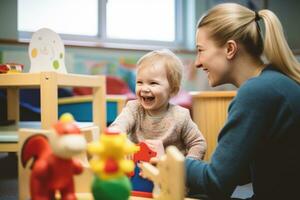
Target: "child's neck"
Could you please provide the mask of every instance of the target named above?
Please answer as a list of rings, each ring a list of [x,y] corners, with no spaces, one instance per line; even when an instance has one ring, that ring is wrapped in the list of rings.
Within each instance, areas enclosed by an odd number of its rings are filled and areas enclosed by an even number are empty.
[[[159,118],[164,116],[167,112],[169,108],[169,102],[167,105],[160,109],[158,110],[160,111],[152,111],[146,110],[147,115],[151,117]]]

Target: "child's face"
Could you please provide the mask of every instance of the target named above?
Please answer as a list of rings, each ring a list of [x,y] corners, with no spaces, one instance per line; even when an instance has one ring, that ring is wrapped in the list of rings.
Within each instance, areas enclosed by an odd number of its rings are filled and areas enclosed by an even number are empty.
[[[167,109],[170,97],[170,86],[168,81],[166,72],[165,68],[162,63],[157,62],[155,63],[146,63],[141,64],[144,65],[150,65],[148,66],[143,66],[137,71],[136,92],[139,101],[145,110],[151,115],[158,115],[164,113]]]

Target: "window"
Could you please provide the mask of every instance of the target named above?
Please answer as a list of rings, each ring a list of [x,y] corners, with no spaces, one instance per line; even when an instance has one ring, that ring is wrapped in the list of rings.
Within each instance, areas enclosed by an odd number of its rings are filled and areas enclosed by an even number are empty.
[[[18,0],[18,30],[26,32],[34,32],[40,28],[45,27],[49,28],[59,33],[73,35],[97,36],[98,32],[98,0],[75,0],[31,0]]]
[[[110,0],[107,2],[107,6],[106,13],[107,11],[106,19],[107,29],[106,33],[108,38],[113,38],[137,40],[147,40],[168,41],[170,42],[175,40],[175,4],[173,0],[125,0]]]
[[[178,30],[182,30],[181,26],[182,14],[182,0],[75,0],[18,0],[18,30],[21,38],[30,38],[32,33],[40,28],[45,27],[49,28],[60,34],[64,40],[85,40],[103,42],[132,44],[157,45],[178,46],[181,41],[181,34]]]

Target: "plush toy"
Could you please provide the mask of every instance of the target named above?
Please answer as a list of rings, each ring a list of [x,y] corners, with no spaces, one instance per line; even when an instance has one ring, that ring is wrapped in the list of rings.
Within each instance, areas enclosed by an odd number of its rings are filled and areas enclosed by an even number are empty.
[[[24,168],[31,158],[35,158],[31,167],[32,168],[30,179],[30,192],[32,200],[49,200],[54,199],[55,193],[59,192],[62,200],[76,200],[74,189],[73,175],[79,174],[84,170],[80,162],[71,158],[85,151],[86,147],[86,141],[83,134],[81,134],[80,130],[74,122],[73,117],[69,114],[64,114],[54,126],[54,130],[52,134],[49,138],[49,140],[43,135],[33,135],[26,140],[23,146],[21,154],[21,161]]]
[[[88,146],[88,152],[94,156],[90,161],[91,168],[95,174],[94,180],[92,184],[92,192],[95,200],[126,200],[130,197],[131,186],[130,182],[126,174],[132,172],[134,168],[134,164],[132,160],[126,159],[126,156],[134,153],[139,150],[139,147],[127,140],[126,134],[111,129],[107,129],[107,131],[102,134],[99,141],[93,143]]]

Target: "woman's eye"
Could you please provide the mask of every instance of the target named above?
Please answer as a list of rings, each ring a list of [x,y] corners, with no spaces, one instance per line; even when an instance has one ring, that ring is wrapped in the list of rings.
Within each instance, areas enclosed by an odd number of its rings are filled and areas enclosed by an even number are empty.
[[[152,82],[149,84],[153,85],[157,85],[159,83],[156,82]]]

